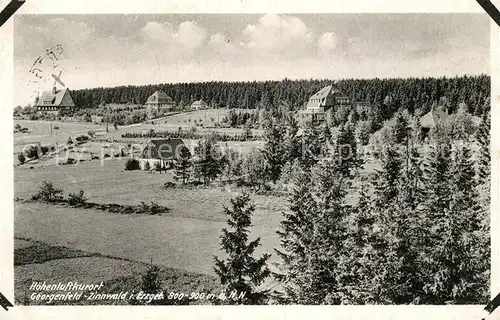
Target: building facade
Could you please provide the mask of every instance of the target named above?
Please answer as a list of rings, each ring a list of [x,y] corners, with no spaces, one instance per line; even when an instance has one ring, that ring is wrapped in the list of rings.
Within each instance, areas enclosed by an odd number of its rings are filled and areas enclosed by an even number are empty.
[[[183,140],[178,138],[174,139],[152,139],[148,141],[145,147],[138,158],[140,169],[145,171],[146,167],[146,163],[148,163],[151,170],[158,168],[165,170],[170,168],[174,159],[180,157],[181,148],[185,146]]]
[[[299,115],[299,119],[302,124],[306,122],[321,123],[327,120],[328,114],[330,112],[335,108],[350,106],[352,100],[332,85],[330,85],[325,87],[311,96],[305,105],[305,109],[302,110]]]
[[[191,105],[191,109],[193,110],[197,110],[208,109],[208,106],[206,102],[202,100],[196,100],[198,101],[194,101]]]
[[[75,104],[71,96],[70,90],[67,88],[57,90],[54,86],[51,91],[44,91],[41,96],[36,102],[35,105],[37,111],[44,113],[53,114],[58,115],[60,111],[70,109],[70,110],[75,108]]]
[[[170,111],[174,108],[174,104],[173,99],[164,92],[162,91],[157,91],[151,95],[147,100],[145,104],[146,108],[154,109],[158,114],[164,113],[165,112]]]

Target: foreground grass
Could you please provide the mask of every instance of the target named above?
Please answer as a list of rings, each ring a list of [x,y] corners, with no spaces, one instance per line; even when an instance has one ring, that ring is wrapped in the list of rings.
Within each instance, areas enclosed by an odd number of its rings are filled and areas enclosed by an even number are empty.
[[[46,305],[47,301],[31,301],[30,296],[38,291],[31,291],[30,286],[35,281],[50,283],[65,283],[70,281],[91,284],[99,284],[102,280],[105,286],[98,292],[110,294],[124,292],[140,292],[140,281],[141,275],[146,270],[147,264],[131,260],[76,250],[62,246],[53,246],[26,238],[16,238],[15,242],[23,242],[21,246],[14,251],[15,269],[15,299],[17,304],[26,305]],[[195,292],[220,293],[220,288],[216,278],[206,275],[198,274],[170,268],[161,267],[160,279],[166,292],[179,292],[186,293]],[[131,303],[127,300],[88,300],[89,293],[87,291],[79,301],[57,301],[51,304],[56,305],[126,305]],[[211,302],[204,300],[190,300],[188,304],[208,304]],[[166,301],[166,304],[173,304],[175,301]],[[31,246],[26,246],[24,242],[30,242]]]
[[[61,246],[52,246],[39,241],[35,241],[25,238],[16,238],[14,242],[23,241],[31,242],[29,246],[19,248],[15,248],[14,255],[14,266],[36,263],[41,263],[57,259],[66,259],[78,257],[86,257],[96,255],[96,254],[87,253],[80,250],[77,250]]]

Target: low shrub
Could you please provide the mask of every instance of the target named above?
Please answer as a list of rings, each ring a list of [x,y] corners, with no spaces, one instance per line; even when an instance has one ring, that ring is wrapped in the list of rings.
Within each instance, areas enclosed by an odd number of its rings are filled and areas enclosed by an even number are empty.
[[[29,146],[23,150],[24,154],[26,158],[38,159],[39,158],[38,147],[37,145],[31,145]]]
[[[131,171],[132,170],[136,170],[140,169],[139,161],[136,159],[128,159],[125,164],[125,170]]]
[[[156,215],[160,213],[161,213],[162,210],[160,205],[153,201],[152,200],[149,209],[149,214],[152,215]]]
[[[69,193],[67,201],[69,205],[76,206],[81,206],[85,204],[88,199],[84,196],[84,191],[82,190],[80,190],[78,194],[74,193]]]
[[[41,145],[40,149],[42,154],[42,155],[46,155],[49,151],[49,147],[46,145]]]
[[[141,202],[138,206],[137,211],[137,213],[142,214],[156,215],[161,213],[164,209],[164,208],[152,200],[150,204],[148,204],[142,200]]]
[[[162,171],[162,167],[160,162],[156,162],[155,165],[155,169],[156,171],[160,171],[160,172]]]
[[[172,182],[166,182],[168,183],[164,183],[164,187],[165,189],[174,188],[176,187],[176,184]]]
[[[63,191],[62,189],[58,188],[55,187],[52,182],[48,181],[42,181],[42,183],[40,186],[38,193],[36,195],[32,196],[32,200],[37,200],[50,203],[61,202],[63,199],[62,195]]]
[[[21,153],[18,155],[18,159],[21,164],[24,164],[26,160],[26,158],[23,153]]]
[[[89,140],[90,139],[89,136],[83,135],[77,137],[74,139],[78,142],[85,142]]]

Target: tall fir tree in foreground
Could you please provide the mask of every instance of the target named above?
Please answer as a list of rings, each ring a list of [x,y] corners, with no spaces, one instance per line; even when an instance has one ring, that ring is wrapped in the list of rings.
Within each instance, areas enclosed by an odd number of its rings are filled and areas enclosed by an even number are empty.
[[[343,243],[346,234],[344,225],[345,211],[344,199],[347,182],[340,172],[337,161],[327,158],[320,160],[310,171],[300,172],[296,181],[296,188],[290,198],[290,209],[282,223],[282,229],[278,233],[281,239],[283,251],[277,251],[282,259],[282,270],[285,283],[285,299],[292,303],[303,304],[338,304],[341,300],[339,295],[338,272],[339,262],[343,253]]]
[[[420,223],[417,213],[417,208],[422,200],[422,173],[419,156],[416,148],[393,145],[388,145],[383,151],[381,159],[381,170],[377,170],[373,183],[375,191],[374,196],[375,223],[383,236],[378,242],[377,264],[382,273],[377,277],[380,284],[377,296],[382,303],[403,304],[418,302],[420,281],[418,274],[418,258]]]
[[[281,244],[281,248],[275,250],[282,261],[280,268],[280,276],[277,278],[284,283],[284,295],[280,300],[284,303],[298,303],[303,295],[303,292],[309,290],[309,282],[303,282],[301,277],[307,265],[309,257],[308,254],[312,238],[313,221],[313,217],[316,211],[316,205],[311,196],[311,180],[310,173],[306,171],[298,171],[292,179],[295,187],[288,200],[289,206],[289,210],[283,213],[284,218],[281,222],[281,229],[277,231]]]
[[[215,265],[214,270],[219,277],[224,291],[228,296],[233,290],[236,294],[235,298],[221,301],[222,304],[235,304],[256,305],[268,303],[269,293],[263,290],[259,291],[259,287],[270,275],[270,271],[267,266],[271,254],[264,254],[259,258],[254,257],[255,250],[260,244],[260,237],[250,242],[249,238],[251,223],[251,217],[255,209],[254,204],[251,204],[248,194],[242,194],[231,200],[231,208],[224,207],[224,211],[229,217],[227,221],[229,229],[223,228],[220,242],[222,249],[228,256],[224,259],[220,259],[214,255]]]
[[[378,232],[376,222],[376,213],[373,207],[371,198],[368,192],[367,187],[362,180],[358,196],[358,201],[356,205],[351,207],[346,217],[347,221],[346,238],[344,245],[343,251],[338,268],[339,277],[338,278],[339,285],[338,292],[340,303],[345,304],[371,304],[382,303],[379,295],[380,287],[384,285],[380,280],[384,277],[385,270],[380,258],[385,249],[384,242],[385,234]]]
[[[482,223],[484,216],[479,201],[479,196],[476,177],[470,149],[467,145],[455,145],[446,174],[448,186],[448,190],[443,186],[439,186],[434,189],[426,208],[433,225],[429,245],[433,247],[428,254],[428,273],[431,279],[427,279],[424,288],[428,302],[441,304],[448,303],[462,304],[487,300],[487,288],[489,263],[489,236],[483,232]],[[445,162],[444,158],[440,162]]]

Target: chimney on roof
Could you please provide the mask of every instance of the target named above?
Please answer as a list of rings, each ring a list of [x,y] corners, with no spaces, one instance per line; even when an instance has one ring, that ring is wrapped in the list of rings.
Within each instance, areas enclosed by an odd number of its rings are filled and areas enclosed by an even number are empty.
[[[52,89],[52,94],[56,94],[56,88],[55,85]]]

